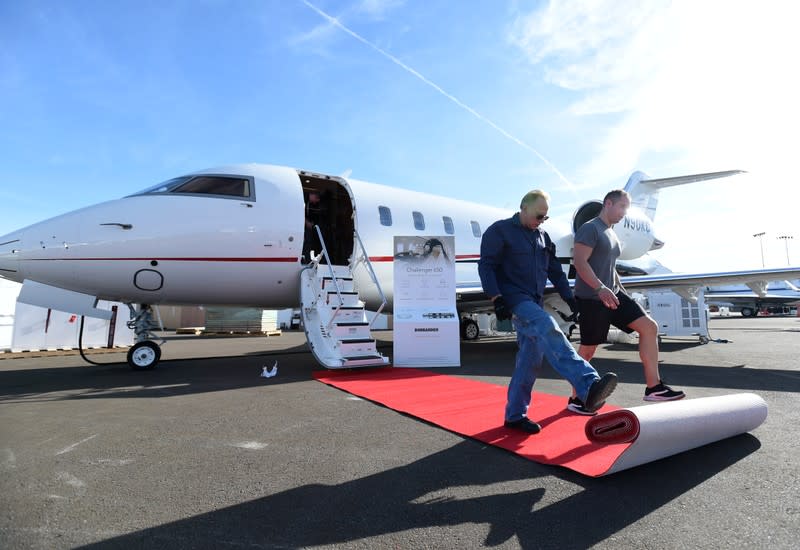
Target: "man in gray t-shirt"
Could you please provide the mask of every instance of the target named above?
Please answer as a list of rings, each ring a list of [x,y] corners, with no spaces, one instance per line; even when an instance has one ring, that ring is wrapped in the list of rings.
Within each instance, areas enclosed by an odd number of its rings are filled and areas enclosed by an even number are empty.
[[[579,228],[576,234],[575,241],[592,249],[588,262],[594,273],[602,284],[616,294],[620,288],[617,282],[615,266],[616,261],[620,254],[620,242],[612,227],[606,224],[600,217],[596,217]],[[593,289],[582,277],[576,277],[574,294],[581,299],[587,299],[600,300]]]
[[[606,341],[611,324],[628,333],[635,331],[639,333],[639,353],[642,360],[647,387],[643,398],[647,401],[662,401],[677,400],[686,396],[683,392],[674,390],[661,381],[658,366],[658,325],[625,291],[616,272],[616,261],[620,254],[620,242],[612,227],[624,218],[630,205],[630,195],[623,190],[613,190],[605,196],[600,214],[577,230],[574,241],[574,263],[577,273],[574,292],[578,303],[581,344],[577,353],[587,361],[591,361],[598,345]],[[591,414],[573,392],[573,396],[569,399],[567,409],[580,414]]]

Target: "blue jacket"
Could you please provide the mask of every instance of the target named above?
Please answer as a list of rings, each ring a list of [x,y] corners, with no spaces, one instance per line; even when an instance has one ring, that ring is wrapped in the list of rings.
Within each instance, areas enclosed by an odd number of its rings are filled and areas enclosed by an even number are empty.
[[[555,246],[541,229],[532,230],[520,224],[518,212],[513,217],[495,222],[484,233],[482,237],[478,270],[484,292],[490,297],[502,295],[511,309],[523,301],[531,300],[542,306],[546,282],[548,277],[564,300],[572,299],[573,295],[569,285],[569,281],[556,257]]]

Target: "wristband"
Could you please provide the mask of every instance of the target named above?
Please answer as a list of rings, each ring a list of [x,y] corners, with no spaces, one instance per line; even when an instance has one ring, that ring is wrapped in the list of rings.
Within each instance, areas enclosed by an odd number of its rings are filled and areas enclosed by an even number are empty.
[[[598,287],[599,288],[593,289],[594,294],[599,294],[603,289],[607,288],[604,284],[600,283],[602,284]]]

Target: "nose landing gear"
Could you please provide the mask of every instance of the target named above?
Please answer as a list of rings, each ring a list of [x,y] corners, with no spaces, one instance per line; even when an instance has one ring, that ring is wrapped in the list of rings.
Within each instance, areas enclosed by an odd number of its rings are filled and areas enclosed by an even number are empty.
[[[161,349],[159,344],[154,341],[157,337],[152,331],[160,326],[154,322],[151,305],[142,304],[137,312],[133,305],[129,304],[131,319],[127,324],[130,329],[134,330],[136,343],[128,350],[127,361],[132,370],[149,370],[155,367],[161,356]]]
[[[137,343],[129,349],[127,356],[127,361],[130,367],[135,370],[148,370],[154,368],[156,364],[159,360],[161,355],[161,350],[158,344],[149,340],[145,340]]]

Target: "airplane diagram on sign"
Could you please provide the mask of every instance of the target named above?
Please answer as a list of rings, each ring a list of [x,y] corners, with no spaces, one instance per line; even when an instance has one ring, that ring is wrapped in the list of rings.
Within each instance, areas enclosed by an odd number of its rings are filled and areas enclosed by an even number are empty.
[[[399,235],[453,235],[456,245],[457,304],[462,321],[462,337],[477,338],[478,326],[467,314],[492,309],[480,286],[477,268],[482,232],[494,221],[512,215],[510,211],[446,197],[281,166],[245,164],[203,170],[179,176],[133,194],[54,217],[0,237],[0,276],[23,284],[19,301],[87,316],[107,318],[109,312],[95,308],[98,299],[128,303],[136,342],[127,355],[132,369],[153,369],[160,357],[160,345],[154,341],[152,305],[225,305],[270,309],[301,308],[309,344],[317,360],[329,369],[387,364],[370,335],[369,311],[392,311],[393,236]],[[624,188],[632,195],[632,208],[614,229],[622,243],[620,261],[635,260],[665,245],[654,224],[660,189],[739,174],[739,170],[657,179],[635,171]],[[690,299],[704,286],[800,278],[800,267],[732,272],[681,274],[637,274],[621,278],[627,289],[669,288]],[[565,270],[570,270],[574,231],[601,211],[601,200],[590,200],[580,205],[568,221],[549,220],[546,226]],[[322,198],[324,220],[312,228],[313,249],[305,250],[308,196],[315,193]],[[550,292],[544,301],[552,313],[560,306],[558,295]]]

